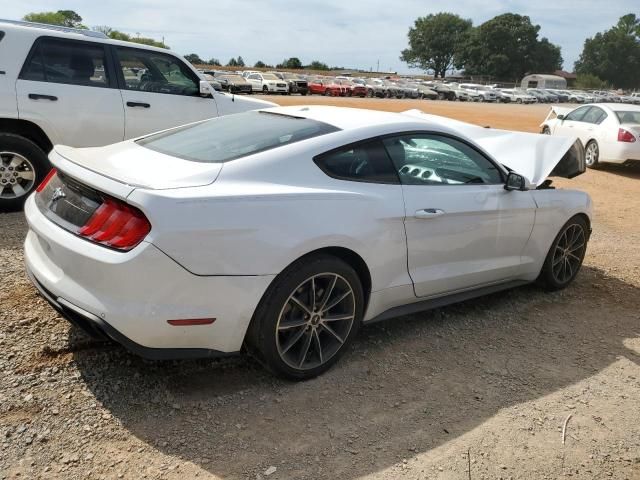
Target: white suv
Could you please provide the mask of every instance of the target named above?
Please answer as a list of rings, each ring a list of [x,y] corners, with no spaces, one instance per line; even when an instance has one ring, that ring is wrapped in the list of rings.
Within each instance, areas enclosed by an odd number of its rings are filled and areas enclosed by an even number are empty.
[[[112,40],[97,32],[23,22],[0,20],[0,210],[19,208],[27,196],[50,170],[47,154],[55,144],[83,147],[102,146],[167,128],[222,115],[272,106],[276,104],[213,91],[208,81],[183,58],[167,50],[126,42]]]
[[[248,82],[252,85],[253,92],[272,93],[288,94],[289,90],[288,83],[271,73],[251,73],[246,78]]]

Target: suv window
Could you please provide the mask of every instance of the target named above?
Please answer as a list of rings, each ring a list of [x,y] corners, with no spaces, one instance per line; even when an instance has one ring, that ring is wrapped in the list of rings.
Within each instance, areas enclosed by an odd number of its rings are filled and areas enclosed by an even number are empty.
[[[401,136],[386,138],[383,141],[397,171],[402,184],[413,185],[451,185],[474,184],[503,184],[502,174],[496,165],[475,149],[463,142],[450,137],[434,134],[410,134]]]
[[[120,66],[124,79],[124,89],[129,90],[178,95],[193,96],[199,94],[199,80],[196,76],[184,63],[174,56],[154,51],[123,47],[117,47],[117,52]]]
[[[595,107],[591,107],[589,111],[583,116],[582,121],[585,122],[595,124],[600,124],[608,116],[601,108]]]
[[[387,183],[398,184],[399,182],[397,174],[382,144],[378,139],[366,142],[347,146],[316,156],[314,161],[322,171],[331,177],[343,180],[374,183]]]
[[[99,87],[108,87],[110,83],[110,72],[106,65],[106,54],[104,45],[54,38],[41,38],[37,42],[24,65],[19,78],[25,80]]]
[[[589,106],[585,106],[572,111],[568,114],[565,116],[565,120],[574,121],[582,121],[583,118],[587,112],[591,107]]]

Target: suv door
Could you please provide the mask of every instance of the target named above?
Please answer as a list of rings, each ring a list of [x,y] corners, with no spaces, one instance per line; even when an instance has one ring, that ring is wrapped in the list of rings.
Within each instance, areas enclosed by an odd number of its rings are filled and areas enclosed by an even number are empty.
[[[45,130],[54,134],[53,142],[78,147],[100,146],[124,140],[124,115],[121,97],[117,87],[115,76],[106,45],[100,43],[48,37],[39,37],[34,44],[24,64],[16,83],[17,101],[20,118],[33,121],[37,124],[46,126]]]
[[[128,139],[165,129],[218,116],[218,112],[215,100],[211,97],[201,97],[199,90],[199,78],[185,63],[175,56],[152,50],[126,47],[115,47],[114,49],[125,116],[125,138]]]
[[[522,270],[521,254],[533,229],[536,205],[530,192],[510,192],[504,189],[503,173],[493,162],[473,147],[453,137],[427,133],[414,133],[385,138],[383,142],[398,172],[404,195],[409,273],[413,281],[416,296],[422,297],[438,295],[515,279]]]

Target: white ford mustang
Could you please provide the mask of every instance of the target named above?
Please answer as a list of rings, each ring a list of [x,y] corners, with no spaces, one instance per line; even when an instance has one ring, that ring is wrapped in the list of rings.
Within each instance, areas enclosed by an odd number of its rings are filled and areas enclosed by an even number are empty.
[[[586,165],[591,168],[597,168],[601,162],[622,163],[640,162],[640,106],[625,104],[590,104],[576,108],[552,107],[546,119],[541,125],[542,133],[560,136],[578,137],[585,147]]]
[[[331,107],[286,107],[238,114],[201,122],[105,147],[80,149],[56,146],[50,157],[58,172],[51,173],[25,205],[30,230],[25,243],[26,268],[33,283],[58,311],[91,334],[110,338],[148,358],[204,357],[237,352],[244,346],[275,373],[295,379],[309,378],[326,370],[339,358],[363,324],[465,299],[538,280],[549,289],[564,288],[574,279],[582,263],[590,233],[591,201],[586,192],[552,189],[548,175],[571,177],[584,172],[584,151],[575,139],[487,129],[415,111],[392,113]]]

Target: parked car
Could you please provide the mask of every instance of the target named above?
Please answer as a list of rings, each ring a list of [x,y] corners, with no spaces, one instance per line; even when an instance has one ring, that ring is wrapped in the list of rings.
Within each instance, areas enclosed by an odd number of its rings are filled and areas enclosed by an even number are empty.
[[[210,357],[248,350],[276,374],[298,380],[317,376],[331,367],[352,343],[361,325],[537,281],[552,291],[567,287],[579,272],[590,236],[591,202],[587,193],[568,189],[545,189],[547,175],[575,176],[584,170],[583,149],[571,139],[488,129],[418,112],[394,113],[324,106],[295,106],[229,115],[102,148],[80,149],[56,146],[50,157],[56,169],[25,204],[28,227],[24,255],[27,272],[34,285],[59,312],[92,335],[111,338],[137,354],[154,359]]]
[[[498,100],[498,96],[495,91],[489,88],[482,85],[476,84],[460,84],[459,87],[464,90],[473,92],[479,95],[483,102],[495,102]]]
[[[545,89],[545,91],[549,92],[557,97],[557,102],[561,103],[565,103],[569,101],[570,95],[561,90],[553,89]]]
[[[245,78],[240,75],[236,74],[224,74],[214,78],[220,82],[222,89],[231,93],[252,93],[252,85]]]
[[[431,88],[432,88],[436,91],[438,96],[438,100],[456,100],[456,93],[454,92],[452,87],[445,83],[436,81],[430,84]],[[469,96],[465,95],[467,101]]]
[[[359,83],[363,83],[367,89],[367,97],[374,98],[382,98],[385,96],[386,90],[385,86],[381,83],[375,82],[370,78],[365,79],[354,79],[355,82]]]
[[[344,87],[346,96],[353,97],[355,96],[364,98],[367,94],[367,90],[366,86],[355,82],[351,79],[340,79],[336,82]]]
[[[512,103],[522,104],[526,104],[537,103],[537,98],[532,95],[529,95],[526,91],[518,89],[500,89],[501,92],[508,97],[509,97]]]
[[[419,98],[423,99],[436,100],[438,96],[437,92],[433,89],[425,85],[418,83],[409,83],[408,85],[412,86],[416,88],[419,94]]]
[[[287,95],[289,91],[288,83],[271,73],[251,73],[246,77],[247,81],[251,84],[253,92],[260,92],[264,94],[273,93]]]
[[[27,196],[51,169],[47,154],[56,143],[80,147],[101,146],[176,126],[213,117],[264,107],[273,103],[236,97],[213,91],[210,82],[188,62],[169,50],[110,39],[98,32],[14,21],[1,20],[0,26],[0,147],[3,168],[16,174],[0,186],[0,210],[20,208]]]
[[[303,78],[296,74],[287,72],[273,72],[277,77],[287,82],[289,86],[289,94],[299,93],[303,96],[307,95],[308,91],[308,84],[307,80]]]
[[[610,103],[608,104],[589,104],[574,109],[558,107],[553,107],[545,120],[541,125],[542,133],[559,136],[577,136],[585,147],[586,155],[586,165],[591,168],[597,168],[602,162],[619,163],[627,163],[640,162],[640,107],[632,105]]]
[[[328,77],[314,77],[308,81],[309,92],[313,94],[317,94],[329,96],[341,96],[343,91],[342,86],[336,82],[334,78]]]

